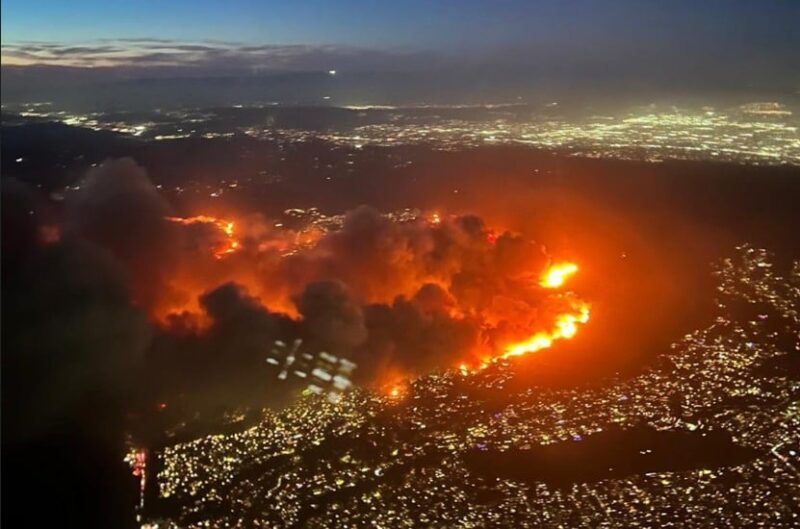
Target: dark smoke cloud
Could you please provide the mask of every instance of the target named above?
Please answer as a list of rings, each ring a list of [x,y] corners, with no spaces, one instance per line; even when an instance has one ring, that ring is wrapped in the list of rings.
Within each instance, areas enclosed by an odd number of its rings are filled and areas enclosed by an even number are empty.
[[[91,242],[68,235],[51,244],[38,243],[40,208],[33,191],[19,184],[3,183],[3,316],[4,396],[15,405],[5,409],[4,422],[14,424],[4,432],[13,437],[35,436],[57,426],[63,416],[71,416],[89,395],[120,395],[130,388],[129,377],[135,376],[150,337],[146,315],[132,303],[125,270],[109,251]]]
[[[371,207],[359,207],[346,214],[341,230],[325,235],[313,248],[280,261],[274,277],[293,291],[306,291],[295,299],[304,322],[305,338],[318,346],[347,351],[353,344],[358,346],[349,354],[359,363],[363,379],[369,381],[380,377],[380,372],[388,366],[410,373],[421,372],[437,366],[448,366],[457,360],[529,335],[531,329],[542,328],[555,311],[564,309],[564,300],[546,303],[546,294],[537,286],[538,274],[549,262],[543,248],[517,234],[491,232],[480,218],[472,215],[445,218],[435,223],[423,221],[396,223]],[[318,305],[321,285],[325,285],[324,320],[318,321],[308,308],[308,297],[312,292]],[[326,340],[313,340],[325,328]],[[365,335],[359,322],[362,312],[366,329]],[[331,299],[352,301],[340,301],[333,311]]]
[[[444,367],[452,367],[457,360],[463,360],[466,353],[472,350],[480,344],[480,320],[468,318],[451,318],[448,312],[451,300],[445,291],[434,285],[426,285],[411,301],[399,296],[392,304],[374,304],[366,307],[365,312],[368,340],[361,349],[359,358],[370,375],[378,377],[383,370],[398,370],[404,373],[416,373]]]
[[[479,217],[464,216],[447,219],[435,226],[425,222],[396,223],[370,207],[360,207],[347,214],[342,229],[325,237],[311,250],[284,260],[279,276],[290,285],[304,285],[317,279],[336,280],[345,283],[362,303],[378,302],[391,303],[399,295],[411,298],[427,283],[440,284],[461,309],[476,312],[487,311],[497,296],[506,295],[532,303],[537,302],[541,292],[530,288],[539,273],[546,266],[548,258],[542,247],[516,234],[504,233],[496,237],[488,231]]]
[[[336,279],[348,285],[359,299],[366,302],[390,302],[398,295],[413,296],[422,284],[432,281],[444,281],[487,249],[485,235],[474,218],[458,218],[435,229],[424,222],[396,223],[373,208],[362,206],[346,214],[342,229],[325,236],[312,250],[285,260],[282,275],[294,284],[305,284],[316,279]]]
[[[369,206],[347,212],[341,229],[323,235],[313,246],[282,257],[294,234],[276,231],[272,223],[260,218],[238,218],[236,231],[244,248],[222,259],[215,259],[211,250],[225,241],[219,228],[209,223],[179,224],[165,220],[176,213],[133,159],[110,160],[90,171],[65,201],[60,242],[45,245],[36,237],[40,228],[27,217],[28,203],[19,199],[13,211],[19,235],[3,240],[31,253],[19,270],[13,305],[18,317],[29,321],[14,339],[16,348],[46,351],[110,380],[102,373],[140,373],[145,408],[164,401],[188,414],[212,415],[244,405],[258,407],[279,401],[280,389],[265,371],[265,359],[274,342],[302,339],[305,347],[346,356],[359,364],[358,380],[371,384],[389,367],[411,374],[448,365],[508,340],[526,337],[532,328],[542,328],[550,312],[558,309],[564,301],[550,300],[535,283],[548,258],[541,247],[514,233],[493,234],[479,217],[470,215],[397,223]],[[143,371],[128,367],[144,354]],[[47,383],[58,394],[62,382]],[[31,316],[38,312],[48,315],[44,319]],[[152,316],[146,323],[142,309]]]
[[[130,477],[121,463],[125,413],[132,409],[135,386],[141,375],[143,355],[149,346],[151,332],[146,314],[132,303],[125,269],[110,251],[73,234],[62,234],[59,240],[44,241],[38,236],[51,220],[47,205],[32,188],[4,180],[2,191],[2,330],[3,523],[17,519],[36,526],[69,526],[124,527],[134,500],[119,492],[108,498],[107,490],[126,491]],[[30,509],[30,499],[46,493],[49,509]]]
[[[188,414],[199,413],[205,416],[216,416],[221,410],[234,409],[245,405],[261,407],[283,401],[278,382],[269,377],[265,369],[265,359],[275,341],[299,334],[296,323],[284,315],[270,312],[240,285],[228,282],[202,295],[200,302],[205,313],[211,321],[208,327],[200,330],[182,326],[178,317],[170,327],[161,329],[148,355],[147,370],[156,382],[153,391],[163,400],[182,407]]]
[[[437,314],[444,315],[451,313],[456,307],[456,301],[450,294],[439,285],[431,283],[425,283],[417,292],[412,300],[415,306],[424,314],[430,316]]]
[[[146,171],[129,158],[110,160],[91,170],[79,184],[80,189],[68,196],[65,202],[66,229],[83,238],[107,249],[124,265],[131,277],[137,302],[146,307],[151,306],[158,295],[162,295],[170,272],[178,258],[178,230],[166,221],[165,217],[171,214],[171,207],[148,178]]]
[[[309,284],[297,299],[296,303],[303,321],[303,326],[309,341],[313,346],[329,349],[335,352],[344,353],[348,352],[365,341],[367,337],[367,330],[364,323],[363,310],[344,283],[337,281],[323,281]]]
[[[301,338],[305,352],[328,351],[355,361],[354,382],[377,386],[398,374],[405,376],[454,365],[541,327],[562,301],[545,296],[534,280],[548,260],[542,248],[515,234],[490,232],[479,217],[465,216],[397,223],[368,206],[347,212],[341,229],[325,234],[311,247],[293,247],[296,233],[275,228],[273,220],[237,216],[236,233],[242,248],[218,260],[212,250],[226,245],[225,233],[212,223],[179,224],[165,219],[176,214],[142,170],[132,159],[110,160],[90,171],[60,209],[40,196],[39,191],[13,180],[2,181],[3,479],[13,478],[12,496],[4,492],[4,506],[40,495],[45,482],[60,525],[118,527],[136,500],[119,494],[120,504],[104,501],[107,489],[134,491],[127,471],[120,463],[126,433],[145,445],[158,446],[172,429],[187,437],[220,430],[223,417],[285,405],[298,393],[301,381],[280,381],[265,361],[278,340],[290,344]],[[36,525],[48,526],[47,511],[33,515]],[[13,516],[32,516],[18,510]]]

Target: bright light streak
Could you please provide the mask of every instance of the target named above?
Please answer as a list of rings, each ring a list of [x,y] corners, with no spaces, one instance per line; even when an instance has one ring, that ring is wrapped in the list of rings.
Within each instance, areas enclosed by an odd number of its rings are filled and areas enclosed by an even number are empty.
[[[220,259],[236,251],[240,248],[240,241],[235,238],[235,226],[234,222],[224,219],[203,215],[191,217],[165,217],[168,221],[184,225],[201,224],[212,224],[220,230],[225,235],[226,239],[225,243],[213,249],[212,252],[215,258]]]
[[[540,281],[540,285],[545,288],[558,288],[562,286],[568,278],[578,271],[578,266],[573,263],[558,263],[549,267],[542,276]]]

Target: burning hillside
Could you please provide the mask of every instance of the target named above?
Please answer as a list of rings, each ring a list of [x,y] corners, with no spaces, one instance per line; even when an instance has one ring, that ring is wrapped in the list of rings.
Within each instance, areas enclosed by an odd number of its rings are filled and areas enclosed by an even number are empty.
[[[233,221],[202,215],[186,218],[167,216],[165,220],[186,226],[198,224],[206,224],[215,226],[224,237],[220,244],[215,246],[211,251],[215,258],[220,259],[234,252],[239,249],[240,243],[234,236],[234,229],[235,225]]]
[[[243,402],[257,404],[271,391],[263,371],[265,355],[276,341],[291,343],[298,339],[309,352],[325,351],[357,362],[356,382],[381,386],[387,379],[410,377],[437,368],[460,365],[471,372],[497,360],[532,353],[572,338],[589,318],[589,305],[565,287],[578,270],[576,263],[554,262],[543,247],[521,234],[490,227],[478,216],[425,212],[382,213],[363,206],[336,216],[304,222],[229,211],[196,211],[179,217],[139,167],[126,160],[107,163],[89,173],[79,190],[67,199],[60,238],[42,245],[53,249],[79,241],[102,249],[122,273],[131,305],[148,313],[154,337],[145,354],[147,368],[163,401],[178,398],[234,406]]]
[[[310,230],[273,230],[239,240],[233,236],[233,222],[203,215],[166,219],[190,228],[198,223],[213,226],[226,237],[212,243],[197,256],[210,255],[217,261],[206,268],[187,269],[192,279],[182,284],[195,286],[199,305],[186,305],[166,313],[154,313],[166,334],[189,323],[199,338],[220,322],[204,299],[221,284],[243,285],[235,291],[251,305],[286,320],[293,338],[300,337],[312,347],[355,358],[381,381],[389,371],[405,377],[457,360],[464,370],[480,369],[499,359],[507,359],[551,347],[555,341],[572,339],[589,318],[589,305],[565,289],[566,281],[579,270],[575,263],[550,263],[543,249],[519,235],[507,232],[497,235],[477,217],[421,214],[415,219],[399,221],[395,216],[363,208],[346,213],[340,228],[318,233],[310,244],[302,234]],[[193,294],[188,290],[183,298],[192,300]],[[254,232],[246,222],[244,232]],[[262,218],[253,222],[267,224]]]

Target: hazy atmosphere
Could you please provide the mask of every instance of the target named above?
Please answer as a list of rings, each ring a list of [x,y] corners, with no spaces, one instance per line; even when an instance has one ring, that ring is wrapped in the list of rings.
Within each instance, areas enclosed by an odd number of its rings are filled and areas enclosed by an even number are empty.
[[[10,526],[182,528],[477,527],[797,527],[800,456],[800,58],[800,3],[788,0],[673,2],[617,0],[338,2],[9,2],[2,3],[2,142],[0,148],[2,275],[2,521]]]

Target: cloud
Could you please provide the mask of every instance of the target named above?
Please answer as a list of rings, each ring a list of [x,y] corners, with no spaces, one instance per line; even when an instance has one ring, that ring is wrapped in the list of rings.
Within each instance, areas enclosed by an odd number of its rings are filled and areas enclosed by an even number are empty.
[[[151,182],[145,170],[129,158],[107,161],[90,171],[79,183],[80,190],[69,195],[65,203],[67,230],[110,251],[125,267],[129,272],[137,302],[146,307],[151,306],[154,300],[163,294],[168,273],[173,268],[178,257],[179,231],[164,219],[172,213],[172,208]]]
[[[333,66],[339,69],[400,69],[419,66],[420,59],[430,62],[433,58],[433,53],[400,49],[368,49],[351,46],[329,45],[293,45],[253,44],[216,41],[188,42],[166,39],[132,38],[116,40],[106,39],[85,44],[42,42],[12,42],[3,44],[3,62],[7,64],[65,66],[88,68],[100,67],[129,68],[182,67],[207,70],[210,74],[215,71],[328,70]]]
[[[90,57],[122,52],[125,49],[115,46],[106,45],[108,46],[82,46],[60,47],[49,47],[41,50],[56,56],[86,56]]]
[[[373,304],[365,307],[365,320],[369,338],[360,349],[358,358],[361,363],[361,369],[370,377],[381,377],[384,371],[400,371],[406,373],[417,373],[444,367],[450,367],[480,346],[481,342],[481,321],[477,318],[457,318],[450,315],[454,299],[438,285],[427,284],[410,300],[400,296],[392,304]]]
[[[8,184],[3,181],[3,334],[3,399],[15,405],[4,408],[4,440],[18,441],[47,434],[66,422],[82,425],[87,428],[104,428],[107,411],[131,390],[151,335],[146,314],[133,304],[125,269],[109,251],[76,235],[64,234],[58,241],[45,244],[36,242],[43,206],[36,200],[34,191],[22,185]],[[21,231],[29,241],[22,241],[17,237],[6,238],[6,228]],[[110,398],[103,406],[89,406],[94,398]]]
[[[211,323],[202,330],[181,326],[180,316],[174,319],[171,325],[160,329],[147,356],[146,369],[149,379],[161,398],[175,405],[179,400],[185,410],[199,411],[213,415],[221,409],[232,409],[245,404],[260,408],[266,405],[274,405],[286,398],[285,388],[278,386],[265,370],[265,358],[275,340],[298,336],[297,323],[284,315],[271,312],[242,286],[235,283],[225,283],[200,296],[200,304]]]
[[[89,171],[65,200],[60,215],[61,240],[54,244],[36,243],[39,226],[27,215],[32,207],[31,189],[4,191],[10,217],[4,217],[4,255],[14,254],[14,260],[3,260],[18,273],[3,279],[17,287],[13,301],[16,316],[25,322],[22,335],[9,335],[19,349],[32,350],[23,340],[33,340],[42,353],[81,365],[84,372],[108,372],[107,357],[116,367],[128,365],[121,360],[147,355],[142,370],[151,395],[197,411],[279,402],[281,391],[263,370],[265,356],[277,339],[289,343],[299,338],[310,351],[326,351],[349,358],[359,364],[358,381],[376,383],[388,368],[414,374],[480,355],[552,324],[553,313],[564,309],[569,300],[542,291],[535,279],[549,260],[542,247],[515,233],[492,233],[479,216],[444,216],[435,222],[423,218],[401,223],[365,205],[346,212],[340,229],[318,234],[310,246],[296,246],[297,233],[279,229],[259,216],[234,218],[240,249],[218,260],[213,250],[228,237],[215,222],[175,223],[167,219],[175,213],[141,167],[130,159],[109,160]],[[58,357],[58,344],[66,344],[70,357]],[[66,383],[58,379],[47,386],[57,388]],[[153,346],[148,347],[150,333],[156,334]]]
[[[308,284],[296,301],[309,340],[313,346],[334,351],[338,353],[348,353],[355,347],[366,341],[367,335],[362,308],[344,283],[337,281],[322,281]]]

